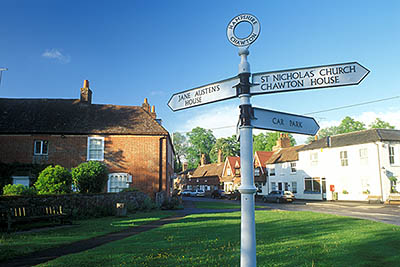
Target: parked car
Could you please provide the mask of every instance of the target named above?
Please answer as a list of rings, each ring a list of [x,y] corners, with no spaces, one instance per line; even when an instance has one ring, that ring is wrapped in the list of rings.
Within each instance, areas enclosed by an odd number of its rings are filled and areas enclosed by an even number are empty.
[[[194,191],[194,195],[192,196],[199,197],[204,197],[205,195],[205,190],[201,189],[197,189]]]
[[[225,197],[225,192],[224,190],[218,189],[219,190],[215,190],[211,193],[211,197],[214,198],[220,198],[220,199]]]
[[[191,190],[185,189],[187,190],[183,190],[181,193],[182,196],[192,196],[193,192],[192,194],[193,191]]]
[[[267,195],[263,197],[264,202],[270,201],[269,202],[283,203],[281,202],[293,202],[295,199],[295,197],[293,193],[289,191],[277,190],[273,191],[272,191]]]
[[[226,193],[225,196],[230,200],[240,200],[241,196],[240,192],[237,190],[233,191],[229,193]]]

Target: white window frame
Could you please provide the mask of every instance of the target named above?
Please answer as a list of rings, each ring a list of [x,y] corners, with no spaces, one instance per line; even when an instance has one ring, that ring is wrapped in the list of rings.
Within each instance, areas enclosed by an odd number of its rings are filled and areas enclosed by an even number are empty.
[[[276,182],[271,182],[271,191],[273,191],[277,190],[277,186]]]
[[[30,181],[30,177],[28,176],[12,176],[13,182],[13,184],[19,184],[29,187]]]
[[[268,176],[276,176],[276,172],[275,165],[272,165],[268,166]]]
[[[227,176],[231,176],[231,169],[229,168],[227,168]]]
[[[391,145],[389,145],[389,163],[392,165],[396,164],[395,153],[395,147]]]
[[[294,174],[297,172],[296,166],[296,162],[290,162],[290,165],[291,173]]]
[[[121,192],[123,189],[128,188],[129,188],[129,184],[132,183],[132,177],[130,174],[126,173],[110,173],[109,175],[107,188],[107,192],[113,192],[111,193]],[[114,176],[119,176],[119,177],[121,181],[118,181],[118,184],[115,188],[115,181],[113,185],[111,182],[111,178]]]
[[[297,193],[297,182],[296,181],[292,181],[292,193],[295,193],[293,194]]]
[[[340,151],[340,155],[341,165],[342,166],[344,167],[349,166],[348,159],[348,154],[346,150],[342,151]]]
[[[34,143],[34,155],[48,155],[48,147],[49,149],[48,141],[46,140],[35,140]],[[40,151],[37,151],[36,147],[37,147],[36,143],[40,143]],[[45,145],[46,147],[46,151],[44,154],[43,152]]]
[[[88,137],[87,152],[87,160],[90,161],[104,161],[104,137]],[[99,158],[90,158],[90,144],[91,140],[100,140],[101,142],[102,149],[101,153],[101,157]]]
[[[313,152],[311,153],[310,154],[310,158],[311,166],[317,166],[318,164],[318,152]]]
[[[311,193],[321,193],[322,186],[321,181],[321,179],[317,177],[305,177],[304,180],[304,192]],[[306,190],[306,180],[311,182],[311,192],[310,190]],[[315,186],[315,184],[318,184],[318,186]],[[316,189],[319,187],[319,190]]]
[[[368,148],[360,148],[359,151],[360,161],[360,165],[368,165]]]

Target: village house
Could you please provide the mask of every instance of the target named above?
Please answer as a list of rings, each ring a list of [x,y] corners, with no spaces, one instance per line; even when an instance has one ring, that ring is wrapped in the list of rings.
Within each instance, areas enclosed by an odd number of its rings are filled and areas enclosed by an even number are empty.
[[[257,194],[267,194],[266,188],[268,188],[266,186],[268,182],[268,171],[266,167],[266,163],[269,159],[274,153],[275,152],[267,151],[255,151],[254,158],[254,179],[255,185],[257,189]]]
[[[89,82],[85,80],[79,99],[0,99],[0,162],[7,163],[19,162],[24,163],[57,164],[70,169],[77,166],[83,162],[93,160],[105,162],[110,172],[106,192],[117,192],[129,187],[136,188],[154,197],[156,192],[170,192],[173,167],[174,150],[169,133],[161,124],[161,120],[157,119],[154,106],[151,108],[146,98],[142,106],[127,106],[92,104],[92,91],[89,87]],[[14,182],[28,185],[32,183],[28,173],[19,175],[14,177]]]
[[[188,169],[188,164],[187,162],[183,162],[182,165],[182,171],[178,173],[175,179],[174,180],[174,190],[182,191],[186,189],[188,181],[192,178],[193,173],[195,169]]]
[[[222,184],[223,182],[223,190],[227,193],[237,190],[241,183],[240,161],[240,157],[234,156],[228,156],[225,160],[224,166],[222,171],[221,180]]]
[[[214,190],[220,189],[220,182],[222,171],[224,165],[222,161],[222,154],[220,150],[218,154],[218,159],[217,163],[205,164],[205,157],[204,153],[201,157],[200,165],[194,171],[192,175],[187,181],[186,189],[191,190],[198,189],[205,190],[206,196],[210,196]]]
[[[298,198],[310,199],[345,200],[364,201],[375,199],[383,202],[391,199],[397,196],[400,189],[398,182],[400,175],[400,131],[389,129],[371,129],[362,131],[343,134],[328,137],[315,141],[299,150],[299,159],[298,169],[303,170],[301,179],[297,183],[303,186],[298,188]]]

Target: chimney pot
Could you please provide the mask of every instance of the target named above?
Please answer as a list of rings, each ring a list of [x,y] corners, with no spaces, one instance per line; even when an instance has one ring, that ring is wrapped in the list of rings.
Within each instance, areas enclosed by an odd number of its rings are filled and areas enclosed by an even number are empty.
[[[89,87],[89,82],[88,80],[84,80],[83,86],[84,87],[80,89],[80,102],[83,103],[91,104],[92,102],[92,92]]]

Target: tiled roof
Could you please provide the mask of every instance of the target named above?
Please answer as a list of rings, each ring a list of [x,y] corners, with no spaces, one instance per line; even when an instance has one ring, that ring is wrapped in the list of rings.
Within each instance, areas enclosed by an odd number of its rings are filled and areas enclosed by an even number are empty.
[[[240,167],[240,157],[236,156],[228,156],[227,159],[231,167],[231,168]]]
[[[65,134],[131,134],[146,135],[159,134],[166,135],[168,133],[149,113],[139,106],[124,106],[92,104],[85,104],[76,99],[10,99],[0,98],[0,134],[13,133],[19,134],[28,133]]]
[[[340,147],[352,145],[362,144],[374,142],[379,141],[400,141],[400,130],[386,129],[370,129],[366,130],[337,135],[324,138],[315,141],[303,147],[301,151],[317,149],[331,147]]]
[[[195,169],[193,173],[192,178],[205,177],[215,177],[213,176],[221,177],[224,165],[223,163],[213,163],[211,164],[206,164],[202,166],[200,166]]]
[[[271,151],[256,151],[255,153],[255,157],[258,158],[259,161],[262,166],[266,166],[265,165],[264,163],[268,161],[267,160],[275,153]]]
[[[276,151],[274,151],[274,153],[266,162],[266,164],[271,164],[287,162],[296,161],[298,160],[298,151],[304,147],[304,145],[298,145],[300,146],[295,146],[286,148],[282,148]]]

